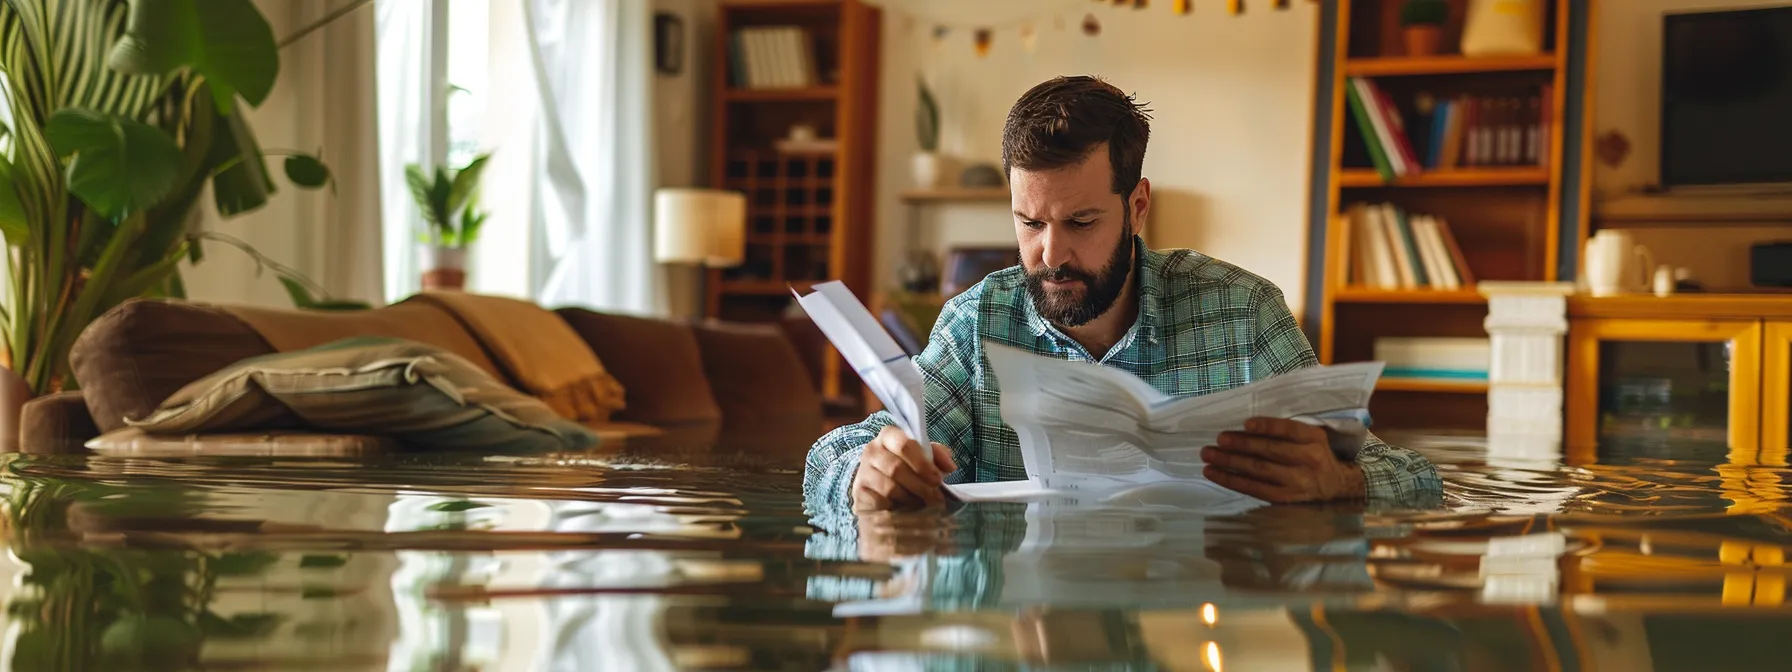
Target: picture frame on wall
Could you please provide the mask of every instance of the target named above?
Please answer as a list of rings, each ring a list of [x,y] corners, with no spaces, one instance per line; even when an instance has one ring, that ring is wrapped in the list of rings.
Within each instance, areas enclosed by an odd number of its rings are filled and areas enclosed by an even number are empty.
[[[682,73],[683,59],[685,48],[684,20],[679,15],[667,12],[659,12],[654,15],[654,32],[655,68],[658,73],[669,75],[676,75]]]

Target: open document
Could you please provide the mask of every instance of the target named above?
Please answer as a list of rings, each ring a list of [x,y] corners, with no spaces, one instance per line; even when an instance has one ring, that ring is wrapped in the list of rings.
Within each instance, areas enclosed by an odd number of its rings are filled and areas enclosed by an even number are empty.
[[[1383,366],[1380,362],[1308,367],[1228,390],[1199,396],[1169,397],[1139,378],[1116,368],[1054,359],[985,340],[983,348],[1001,388],[1001,417],[1017,434],[1030,484],[1037,490],[1059,494],[1090,491],[1120,494],[1143,486],[1171,483],[1198,486],[1209,483],[1203,475],[1202,447],[1216,445],[1220,432],[1240,430],[1252,416],[1290,418],[1327,428],[1334,452],[1352,458],[1367,437],[1367,406]],[[984,495],[980,487],[971,489],[970,496]]]
[[[1017,433],[1028,479],[1020,481],[948,485],[946,490],[961,501],[1023,500],[1066,495],[1118,498],[1156,497],[1164,489],[1180,490],[1174,497],[1186,501],[1193,494],[1210,505],[1245,496],[1211,483],[1203,474],[1202,447],[1216,444],[1220,432],[1241,429],[1248,418],[1260,416],[1290,418],[1327,428],[1335,453],[1353,457],[1367,435],[1367,405],[1383,365],[1377,362],[1307,368],[1218,393],[1189,397],[1169,397],[1134,375],[1097,364],[1061,360],[986,341],[983,346],[1001,390],[1001,418]],[[840,281],[817,284],[811,294],[797,296],[800,304],[893,416],[898,427],[914,439],[927,444],[924,386],[918,365],[895,343],[858,299]]]

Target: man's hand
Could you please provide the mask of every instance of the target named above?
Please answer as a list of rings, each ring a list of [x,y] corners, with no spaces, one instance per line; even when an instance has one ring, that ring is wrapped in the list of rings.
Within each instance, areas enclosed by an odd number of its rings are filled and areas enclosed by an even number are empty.
[[[945,501],[942,489],[944,475],[957,470],[947,447],[933,442],[929,448],[924,448],[895,426],[886,426],[875,439],[866,445],[851,486],[855,511],[886,510],[901,507],[942,505]]]
[[[1365,482],[1360,466],[1339,460],[1330,450],[1328,438],[1323,428],[1287,419],[1259,417],[1247,421],[1244,432],[1224,432],[1218,436],[1219,445],[1203,448],[1202,455],[1207,464],[1204,471],[1206,477],[1224,487],[1273,503],[1311,502],[1365,497]]]

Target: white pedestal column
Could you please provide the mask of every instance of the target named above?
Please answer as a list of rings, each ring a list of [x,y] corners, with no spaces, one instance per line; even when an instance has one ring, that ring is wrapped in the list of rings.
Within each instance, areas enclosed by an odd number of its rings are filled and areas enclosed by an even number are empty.
[[[1567,330],[1566,297],[1574,292],[1573,283],[1515,282],[1482,282],[1476,288],[1488,299],[1489,314],[1484,323],[1490,338],[1489,405],[1487,428],[1489,456],[1525,459],[1559,459],[1563,434],[1563,367],[1564,337]]]

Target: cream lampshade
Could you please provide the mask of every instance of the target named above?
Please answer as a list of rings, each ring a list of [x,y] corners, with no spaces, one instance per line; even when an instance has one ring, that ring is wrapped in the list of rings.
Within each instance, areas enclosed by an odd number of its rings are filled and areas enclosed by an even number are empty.
[[[655,258],[659,263],[700,265],[712,267],[726,267],[738,265],[744,261],[746,202],[744,194],[732,191],[694,188],[666,188],[657,190],[655,196]]]

